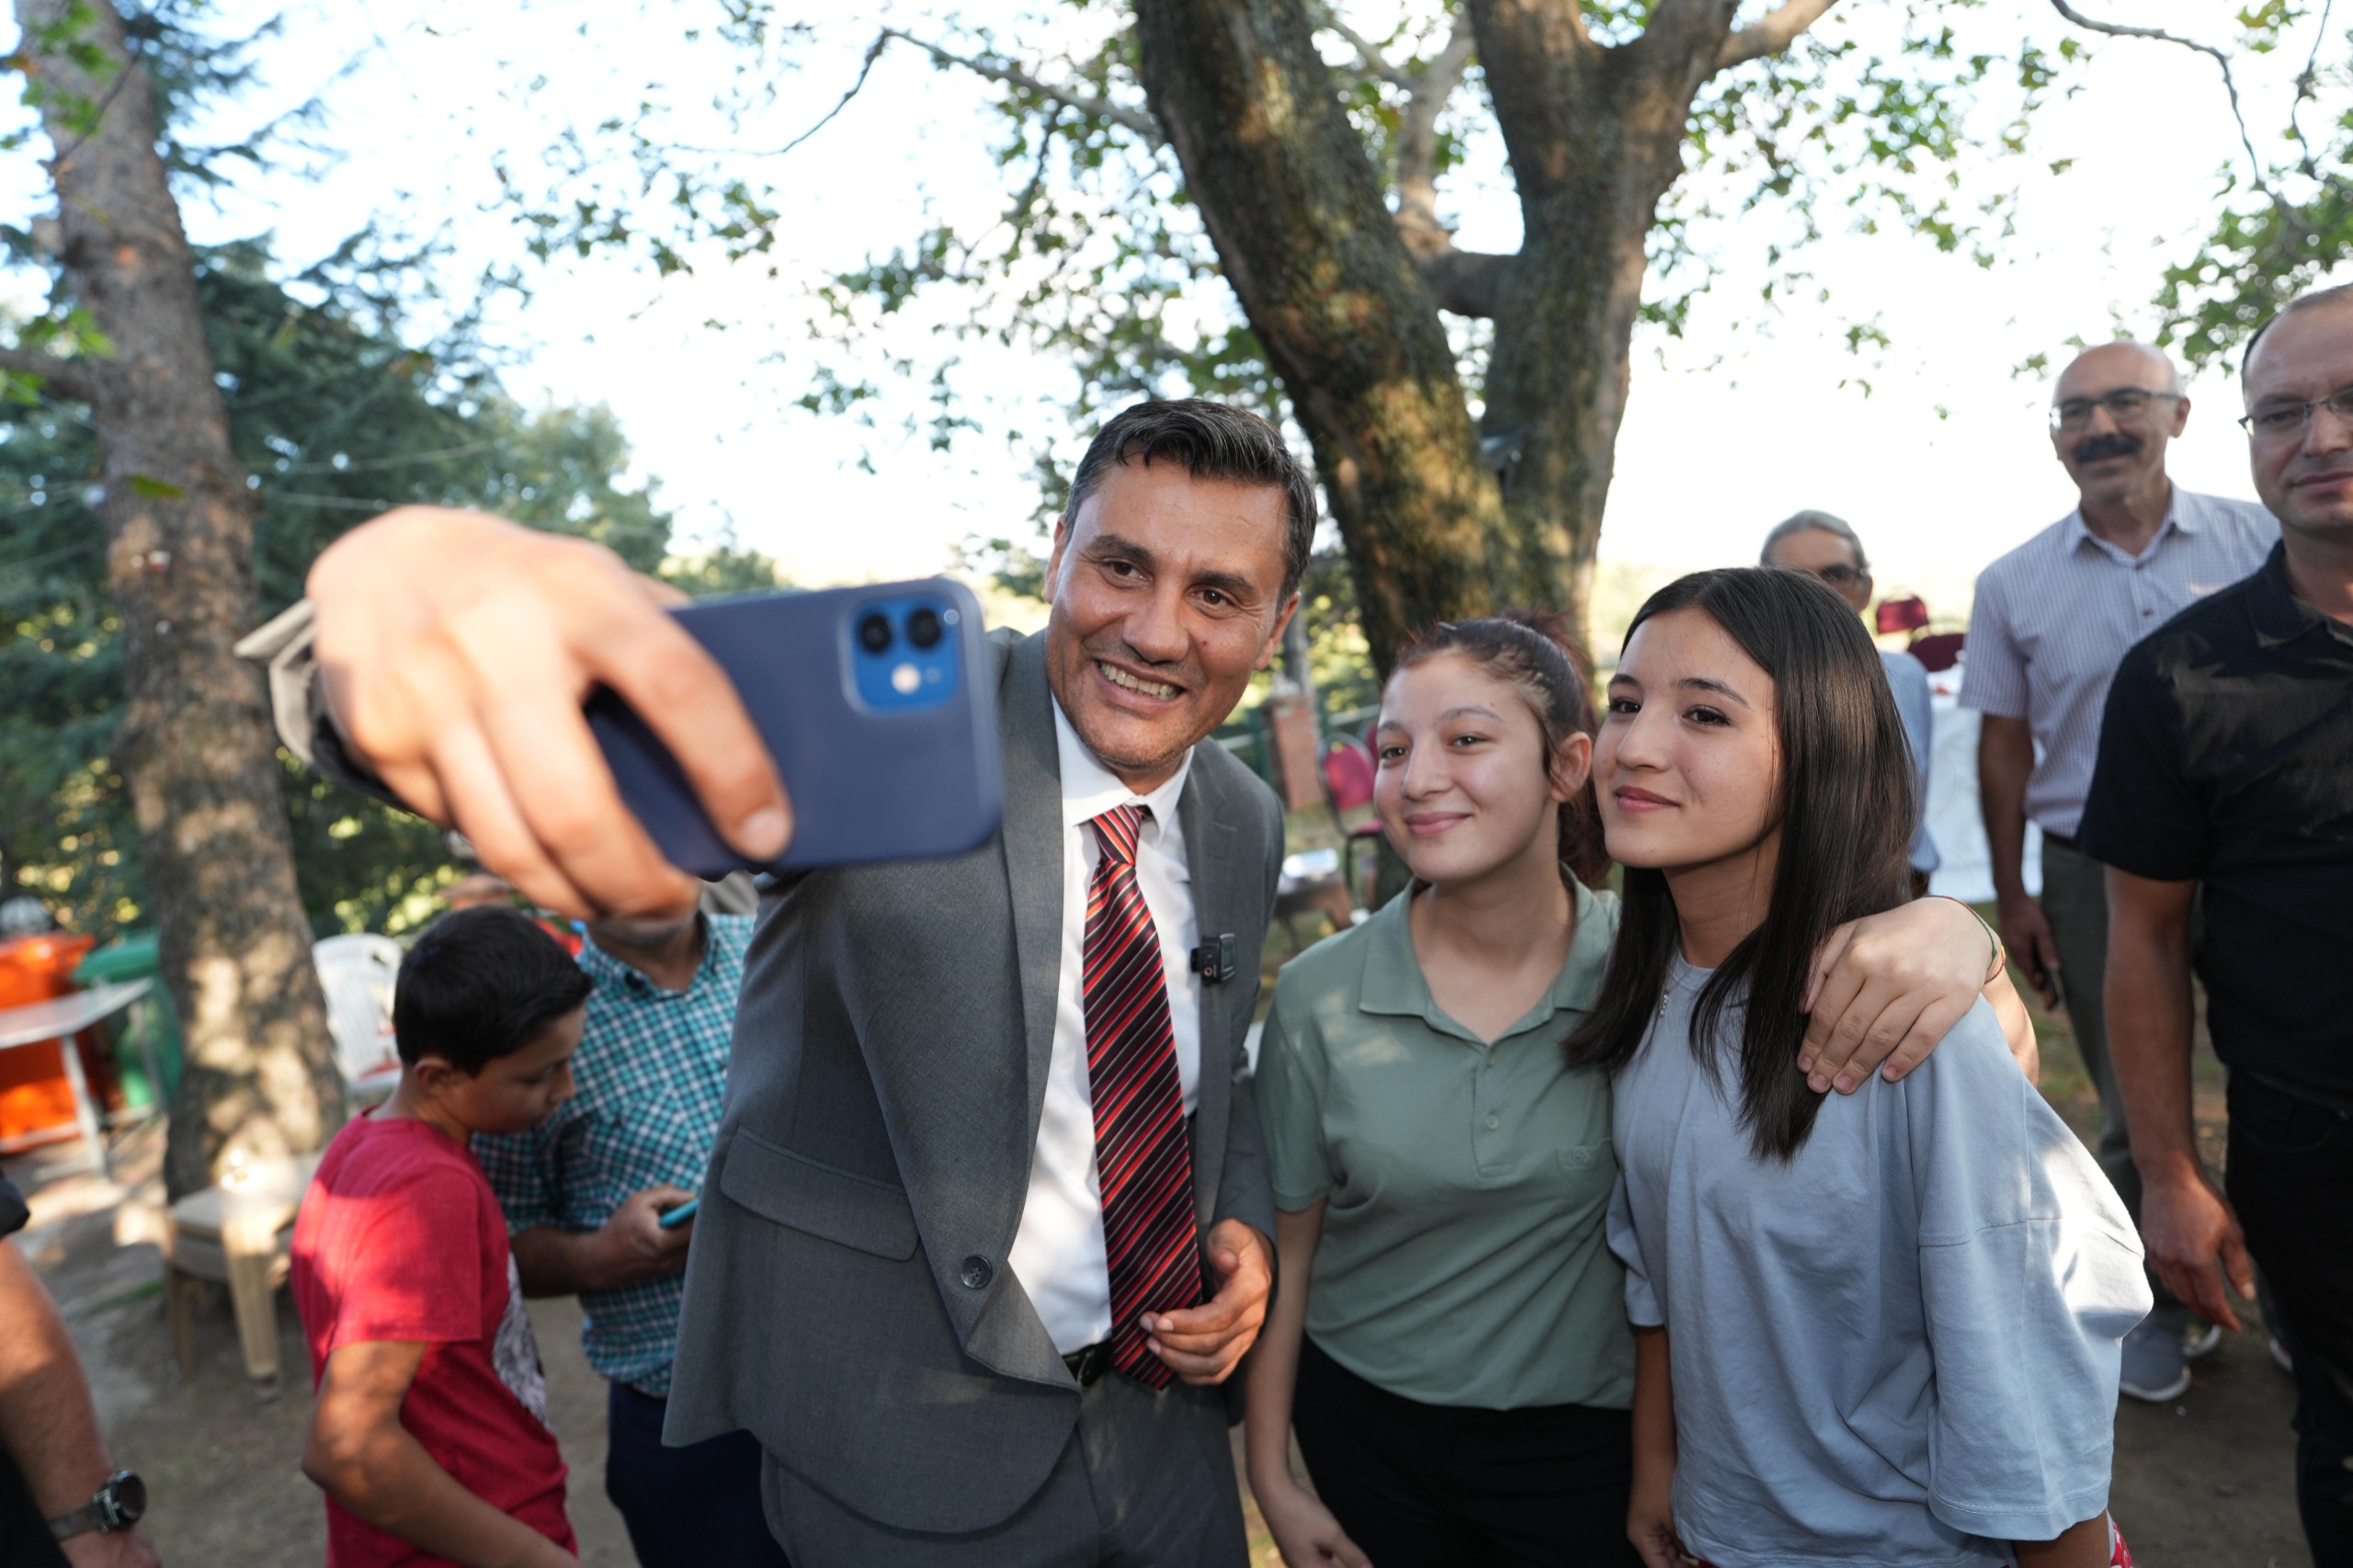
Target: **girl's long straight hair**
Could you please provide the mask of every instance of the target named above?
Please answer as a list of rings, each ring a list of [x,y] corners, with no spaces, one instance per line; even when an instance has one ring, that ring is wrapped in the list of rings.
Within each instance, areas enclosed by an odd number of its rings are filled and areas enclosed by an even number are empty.
[[[1908,745],[1880,658],[1850,607],[1810,574],[1761,567],[1694,573],[1665,586],[1645,602],[1626,636],[1657,615],[1691,608],[1709,615],[1772,678],[1780,765],[1769,822],[1781,838],[1764,920],[1715,970],[1694,1008],[1693,1047],[1711,1073],[1721,1077],[1727,1011],[1745,994],[1735,1063],[1741,1119],[1758,1158],[1790,1159],[1807,1140],[1821,1103],[1795,1067],[1806,1023],[1802,1008],[1813,955],[1838,924],[1894,907],[1908,896],[1907,848],[1916,807]],[[1565,1042],[1570,1062],[1621,1071],[1637,1054],[1654,1018],[1680,939],[1677,915],[1663,871],[1628,867],[1624,871],[1622,919],[1596,1006]]]

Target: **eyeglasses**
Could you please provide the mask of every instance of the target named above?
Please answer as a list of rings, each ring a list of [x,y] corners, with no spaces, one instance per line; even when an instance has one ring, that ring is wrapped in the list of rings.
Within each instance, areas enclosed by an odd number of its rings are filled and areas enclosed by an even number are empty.
[[[2179,392],[2136,388],[2120,388],[2097,398],[2069,399],[2055,404],[2052,416],[2053,426],[2063,430],[2078,430],[2088,427],[2095,408],[2104,408],[2114,421],[2120,424],[2141,415],[2154,399],[2179,399]]]
[[[2325,406],[2341,422],[2353,426],[2353,387],[2340,388],[2324,399],[2271,404],[2239,418],[2237,423],[2255,439],[2274,440],[2301,437],[2309,426],[2313,410]]]
[[[1812,574],[1835,587],[1842,587],[1851,584],[1869,581],[1869,574],[1861,568],[1845,563],[1830,563],[1812,570]]]

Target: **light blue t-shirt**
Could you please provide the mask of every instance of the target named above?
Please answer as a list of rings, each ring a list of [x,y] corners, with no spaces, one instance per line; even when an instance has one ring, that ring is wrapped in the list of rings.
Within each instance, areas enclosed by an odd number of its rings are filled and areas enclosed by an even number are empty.
[[[1828,1562],[1886,1568],[1992,1568],[2011,1561],[2007,1541],[2049,1540],[2107,1506],[2121,1339],[2151,1307],[2132,1222],[2097,1165],[2012,1061],[1993,1010],[1982,1001],[1902,1084],[1872,1080],[1852,1096],[1828,1096],[1807,1142],[1789,1164],[1756,1158],[1737,1117],[1737,1007],[1725,1012],[1721,1089],[1688,1044],[1692,1006],[1709,974],[1677,960],[1645,1044],[1615,1085],[1614,1137],[1621,1171],[1611,1209],[1610,1244],[1628,1267],[1628,1312],[1636,1325],[1668,1327],[1678,1449],[1673,1503],[1686,1548],[1722,1568],[1807,1568]]]

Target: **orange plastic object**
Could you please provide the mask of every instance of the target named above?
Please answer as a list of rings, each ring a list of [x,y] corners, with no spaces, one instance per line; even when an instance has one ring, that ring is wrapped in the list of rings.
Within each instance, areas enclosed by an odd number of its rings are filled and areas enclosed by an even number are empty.
[[[76,1133],[75,1108],[57,1041],[48,1041],[0,1051],[0,1146],[16,1147]],[[73,971],[96,943],[92,936],[52,933],[0,941],[0,1008],[38,1003],[74,992]],[[112,1063],[102,1035],[95,1027],[76,1036],[86,1080],[102,1112],[115,1099]]]

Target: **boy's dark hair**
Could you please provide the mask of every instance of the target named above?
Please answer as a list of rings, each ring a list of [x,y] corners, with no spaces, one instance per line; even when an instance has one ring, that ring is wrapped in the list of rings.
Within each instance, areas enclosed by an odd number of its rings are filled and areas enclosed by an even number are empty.
[[[592,980],[544,928],[513,907],[480,906],[446,914],[428,927],[405,956],[398,971],[393,1013],[398,1056],[410,1066],[427,1054],[438,1056],[469,1075],[478,1075],[485,1065],[530,1043],[558,1019],[585,1003]]]
[[[1281,488],[1285,493],[1284,600],[1296,589],[1308,562],[1317,521],[1316,493],[1313,472],[1291,453],[1275,426],[1244,409],[1201,398],[1143,402],[1120,412],[1098,431],[1074,472],[1061,523],[1067,528],[1112,465],[1138,460],[1147,466],[1156,460],[1181,463],[1194,478],[1259,483]]]

